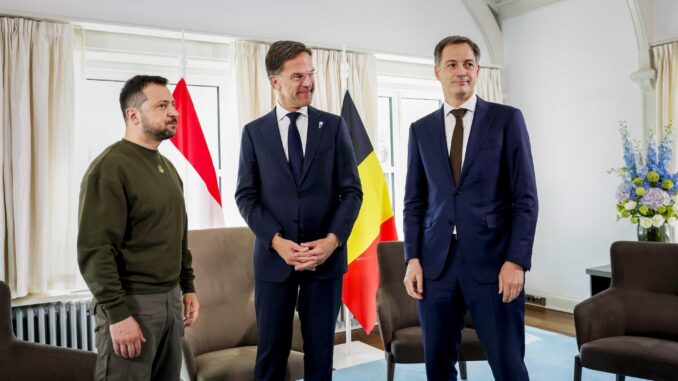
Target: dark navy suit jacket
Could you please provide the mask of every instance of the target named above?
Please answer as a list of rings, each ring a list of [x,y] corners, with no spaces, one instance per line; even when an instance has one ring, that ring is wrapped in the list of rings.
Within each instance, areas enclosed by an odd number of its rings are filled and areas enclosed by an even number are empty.
[[[517,108],[488,102],[478,98],[459,183],[453,181],[446,139],[443,109],[438,110],[414,122],[410,127],[404,211],[405,259],[420,258],[424,277],[434,279],[440,275],[448,255],[453,230],[456,225],[459,247],[463,260],[476,280],[482,283],[497,282],[499,271],[505,261],[511,261],[529,271],[538,211],[537,190],[528,134],[522,114]]]
[[[239,211],[256,236],[254,252],[254,274],[256,279],[274,282],[284,282],[294,270],[269,246],[275,233],[298,243],[307,242],[326,237],[328,233],[333,233],[339,238],[341,245],[312,275],[318,279],[327,279],[341,275],[347,271],[346,243],[362,204],[362,192],[353,149],[346,124],[341,117],[308,106],[308,129],[301,185],[296,184],[283,149],[275,109],[269,113],[245,126],[242,136],[237,188],[235,196]]]

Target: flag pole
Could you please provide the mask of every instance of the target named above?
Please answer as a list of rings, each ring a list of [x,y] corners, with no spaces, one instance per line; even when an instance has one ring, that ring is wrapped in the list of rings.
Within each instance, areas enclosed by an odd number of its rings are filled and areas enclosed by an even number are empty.
[[[346,46],[343,44],[340,67],[342,103],[348,88],[348,66],[346,54]],[[345,334],[346,342],[346,354],[350,356],[351,350],[352,333],[351,326],[351,315],[350,311],[346,305],[344,305]]]
[[[181,59],[181,79],[182,77],[185,81],[186,79],[187,56],[185,44],[185,34],[184,29],[182,29],[181,34],[181,56],[180,61]]]

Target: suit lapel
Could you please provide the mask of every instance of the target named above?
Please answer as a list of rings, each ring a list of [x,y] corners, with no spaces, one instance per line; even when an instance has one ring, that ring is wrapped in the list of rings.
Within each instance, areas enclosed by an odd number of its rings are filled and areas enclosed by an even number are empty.
[[[265,116],[265,120],[263,122],[263,128],[261,132],[268,144],[273,158],[280,163],[283,168],[283,171],[287,173],[291,181],[295,183],[293,175],[290,169],[288,161],[285,155],[281,139],[287,137],[281,137],[279,130],[278,119],[277,121],[276,107],[270,113]]]
[[[309,170],[316,153],[324,131],[328,127],[321,127],[327,122],[322,120],[320,113],[312,107],[308,105],[308,124],[306,145],[305,152],[301,184],[303,182]]]
[[[470,134],[467,146],[461,174],[460,185],[464,180],[470,168],[475,161],[479,151],[483,144],[492,126],[492,121],[494,117],[494,114],[488,103],[478,97]]]

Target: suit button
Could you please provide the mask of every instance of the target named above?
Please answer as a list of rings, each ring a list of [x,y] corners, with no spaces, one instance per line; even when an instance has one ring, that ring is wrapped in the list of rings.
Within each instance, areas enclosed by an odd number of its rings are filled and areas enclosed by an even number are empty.
[[[450,225],[454,225],[454,221],[452,220],[448,220],[448,222]]]
[[[294,223],[298,223],[298,220],[297,219],[293,219],[292,222]]]
[[[454,194],[457,195],[457,196],[462,194],[462,192],[460,191],[455,191]]]

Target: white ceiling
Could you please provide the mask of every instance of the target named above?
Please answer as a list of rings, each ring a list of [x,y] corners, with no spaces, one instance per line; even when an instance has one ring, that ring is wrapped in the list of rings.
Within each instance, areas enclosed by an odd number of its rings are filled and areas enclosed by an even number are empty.
[[[1,0],[0,13],[4,14],[40,17],[72,21],[89,21],[177,30],[184,29],[188,32],[206,33],[266,41],[281,39],[299,40],[313,46],[332,48],[341,48],[343,44],[350,50],[364,51],[430,58],[434,47],[438,40],[448,35],[456,34],[467,35],[479,44],[482,51],[486,52],[486,45],[479,30],[461,0],[352,0],[334,1],[310,0],[288,1],[263,0],[253,1],[167,0],[163,1],[141,0],[96,1],[92,0]]]

